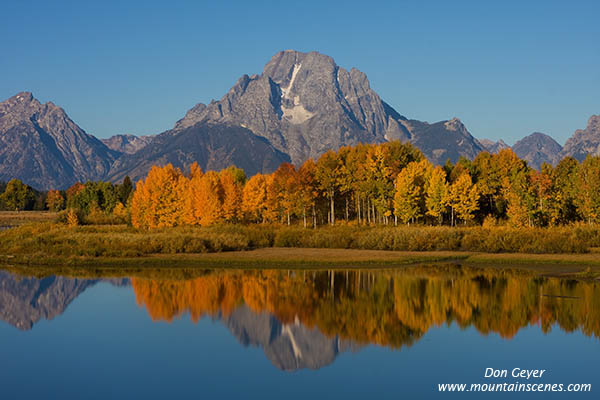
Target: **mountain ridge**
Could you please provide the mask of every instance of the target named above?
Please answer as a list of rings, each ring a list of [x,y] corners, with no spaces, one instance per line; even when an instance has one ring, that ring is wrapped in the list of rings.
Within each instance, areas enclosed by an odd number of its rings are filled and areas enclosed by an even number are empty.
[[[308,158],[316,158],[328,150],[336,150],[342,146],[398,140],[413,143],[434,164],[443,164],[448,160],[455,162],[461,157],[472,159],[482,151],[497,152],[509,146],[501,140],[494,142],[473,137],[461,120],[457,118],[431,123],[407,118],[383,100],[371,87],[366,74],[355,68],[346,69],[337,65],[331,57],[320,53],[285,50],[277,53],[267,62],[260,74],[242,75],[221,99],[194,105],[167,131],[151,136],[119,135],[100,140],[87,133],[71,120],[63,109],[50,102],[42,104],[29,92],[21,92],[0,104],[0,182],[16,178],[40,189],[65,188],[78,181],[95,180],[121,181],[128,174],[135,180],[142,178],[154,164],[172,163],[176,167],[185,169],[193,162],[198,162],[202,168],[218,170],[233,164],[245,169],[249,175],[273,172],[283,161],[299,165]],[[572,156],[581,160],[588,154],[600,154],[600,116],[594,114],[588,121],[587,127],[576,131],[563,148],[550,137],[535,133],[520,140],[512,148],[536,169],[544,162],[556,164],[561,157]]]
[[[20,179],[40,189],[65,188],[78,181],[97,179],[107,173],[112,163],[119,155],[93,136],[88,134],[71,120],[63,109],[50,102],[42,104],[29,92],[21,92],[0,103],[0,180]]]

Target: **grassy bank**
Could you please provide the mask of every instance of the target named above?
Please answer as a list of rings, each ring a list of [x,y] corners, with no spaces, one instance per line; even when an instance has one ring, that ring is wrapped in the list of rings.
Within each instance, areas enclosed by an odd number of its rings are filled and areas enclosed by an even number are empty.
[[[26,224],[44,222],[51,222],[55,221],[57,217],[57,213],[48,211],[0,211],[0,227],[11,227],[20,226]]]
[[[449,269],[453,270],[459,265],[464,269],[498,270],[504,273],[528,273],[536,275],[555,276],[587,280],[600,280],[600,261],[591,254],[553,255],[507,254],[493,254],[462,252],[407,252],[372,250],[331,249],[264,248],[255,250],[200,254],[157,255],[132,258],[75,258],[54,262],[50,259],[44,264],[31,265],[21,264],[3,265],[0,260],[0,268],[26,276],[42,277],[56,275],[84,278],[137,277],[168,279],[189,279],[212,273],[216,270],[259,269],[346,270],[350,269],[369,270],[393,269],[410,271],[425,268],[429,270]]]
[[[61,265],[99,265],[120,263],[131,265],[165,264],[174,261],[195,264],[202,263],[195,257],[182,257],[181,255],[206,255],[200,259],[224,265],[237,260],[227,260],[227,254],[237,251],[246,251],[239,254],[260,254],[260,258],[252,260],[255,264],[265,262],[276,264],[279,260],[266,257],[267,253],[248,253],[249,250],[276,248],[379,250],[405,252],[401,257],[407,262],[467,259],[474,256],[477,262],[511,263],[520,262],[553,263],[600,263],[600,231],[597,227],[579,226],[545,229],[515,229],[503,227],[484,228],[480,227],[451,228],[447,227],[367,227],[347,226],[323,227],[316,230],[275,225],[229,225],[209,227],[179,227],[145,231],[126,226],[91,225],[74,227],[53,223],[33,223],[0,232],[0,262],[15,264]],[[363,253],[319,253],[319,259],[310,259],[315,263],[328,263],[369,262],[373,254]],[[303,250],[302,257],[312,253]],[[215,258],[212,253],[225,254]],[[401,263],[397,256],[392,262]]]

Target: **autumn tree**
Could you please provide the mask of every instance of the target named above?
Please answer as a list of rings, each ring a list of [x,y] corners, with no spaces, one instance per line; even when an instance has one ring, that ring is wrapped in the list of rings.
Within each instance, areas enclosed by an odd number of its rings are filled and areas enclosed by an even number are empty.
[[[424,188],[430,174],[431,164],[426,160],[419,162],[411,162],[399,173],[395,182],[395,186],[396,190],[394,198],[394,213],[403,223],[407,224],[411,221],[415,221],[423,215],[424,209]]]
[[[475,212],[478,208],[479,192],[476,185],[472,181],[470,174],[464,171],[449,188],[447,203],[451,208],[452,218],[452,225],[454,225],[455,216],[459,219],[463,220],[465,224],[473,220]]]
[[[349,219],[350,207],[350,200],[355,187],[355,182],[357,178],[356,173],[356,166],[354,163],[355,160],[353,156],[353,147],[347,146],[343,146],[338,151],[339,164],[337,168],[337,173],[338,185],[340,193],[343,197],[345,202],[345,217],[346,223]]]
[[[338,155],[333,151],[328,151],[319,158],[316,165],[316,177],[320,189],[329,200],[330,205],[329,216],[328,220],[331,225],[335,225],[335,195],[339,185],[338,174],[338,168],[339,162]]]
[[[525,170],[521,170],[514,173],[511,177],[507,176],[503,178],[503,195],[507,202],[506,214],[510,224],[517,227],[532,226],[533,213],[535,206],[535,197],[534,199],[531,183],[531,175],[530,171]]]
[[[214,171],[209,171],[205,173],[193,175],[191,179],[187,180],[187,186],[185,189],[185,206],[183,214],[183,220],[184,224],[207,226],[214,224],[223,219],[223,201],[224,193],[220,178],[218,173]]]
[[[267,187],[267,211],[273,220],[286,217],[289,226],[291,217],[294,212],[299,200],[299,178],[294,166],[288,163],[282,163],[276,171],[272,174]]]
[[[579,192],[578,187],[578,176],[579,162],[574,158],[570,157],[566,157],[559,162],[552,172],[552,179],[553,185],[551,203],[552,201],[552,222],[556,224],[564,224],[581,219],[576,205]]]
[[[579,212],[588,223],[596,223],[600,222],[600,157],[588,156],[579,166],[577,177],[578,191],[576,202]]]
[[[122,221],[120,222],[127,223],[129,220],[129,213],[127,209],[121,202],[117,202],[113,210],[113,215],[119,219]]]
[[[545,163],[541,167],[541,171],[532,170],[530,173],[530,189],[534,198],[533,213],[533,217],[536,225],[541,226],[545,226],[557,218],[554,215],[552,204],[553,191],[552,170],[552,166]]]
[[[187,180],[178,168],[174,168],[171,164],[162,167],[156,166],[152,167],[145,180],[138,182],[132,200],[131,216],[132,224],[136,227],[148,228],[167,227],[178,225],[182,223],[184,208],[184,195],[187,184]]]
[[[84,185],[80,182],[77,182],[74,184],[65,191],[66,198],[65,199],[67,206],[72,202],[72,199],[84,189]]]
[[[427,182],[425,188],[425,194],[426,214],[437,219],[440,225],[442,224],[443,216],[446,211],[446,200],[448,197],[448,185],[446,181],[446,175],[443,169],[439,166],[432,169],[429,180]]]
[[[228,222],[237,222],[241,220],[243,215],[242,210],[242,204],[243,186],[246,178],[243,170],[235,167],[230,167],[219,172],[220,181],[223,193],[222,215],[224,220]]]
[[[251,177],[243,188],[242,201],[242,210],[246,216],[247,219],[252,222],[265,222],[264,213],[266,209],[267,191],[267,179],[265,175],[259,173]]]
[[[46,199],[46,207],[51,211],[55,212],[64,209],[65,205],[65,199],[58,190],[49,190]]]
[[[313,227],[316,227],[316,200],[319,194],[317,189],[316,176],[315,178],[316,170],[316,165],[313,159],[309,159],[303,163],[298,170],[298,178],[299,182],[298,195],[298,205],[302,210],[303,223],[305,228],[307,227],[307,210],[311,210],[312,221]]]
[[[7,183],[4,193],[0,195],[0,203],[3,203],[5,208],[12,211],[31,210],[35,202],[35,194],[32,188],[17,179],[12,179]]]

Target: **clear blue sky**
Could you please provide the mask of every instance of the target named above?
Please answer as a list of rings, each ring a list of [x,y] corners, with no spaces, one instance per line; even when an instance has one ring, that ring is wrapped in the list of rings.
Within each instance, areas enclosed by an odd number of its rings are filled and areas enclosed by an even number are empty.
[[[366,73],[373,87],[385,101],[406,117],[432,122],[457,116],[461,118],[473,135],[512,142],[537,130],[550,134],[562,144],[577,128],[584,128],[589,116],[600,112],[600,1],[392,1],[388,2],[368,1],[209,2],[193,1],[3,1],[0,14],[0,99],[5,99],[21,91],[32,91],[40,101],[52,101],[64,108],[75,122],[92,134],[103,138],[118,133],[148,134],[166,131],[195,104],[221,98],[242,74],[260,73],[265,63],[280,49],[315,50],[333,57],[344,68],[356,67]]]

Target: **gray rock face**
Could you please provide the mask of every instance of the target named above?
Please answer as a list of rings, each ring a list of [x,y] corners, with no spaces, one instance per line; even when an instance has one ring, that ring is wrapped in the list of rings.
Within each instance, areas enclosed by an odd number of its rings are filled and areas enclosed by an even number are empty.
[[[487,139],[480,139],[479,141],[484,148],[484,150],[488,151],[491,154],[496,154],[500,152],[501,150],[506,149],[511,147],[507,144],[501,139],[499,141],[495,142],[491,140]]]
[[[562,148],[554,139],[547,135],[542,133],[536,132],[526,137],[515,143],[513,150],[518,157],[527,161],[531,167],[539,170],[543,163],[547,163],[554,166],[560,161]]]
[[[108,148],[96,138],[86,133],[73,122],[62,109],[50,102],[42,104],[28,92],[22,92],[0,103],[0,180],[7,180],[17,178],[39,189],[60,189],[68,187],[78,181],[98,179],[105,175],[118,154]]]
[[[576,130],[572,137],[567,140],[563,149],[563,156],[568,156],[573,157],[580,161],[584,160],[588,154],[595,156],[600,156],[600,115],[594,115],[589,118],[586,129],[582,130]]]
[[[269,173],[275,170],[281,163],[290,161],[289,157],[274,148],[266,139],[257,136],[247,129],[239,126],[231,126],[223,124],[215,124],[200,123],[188,127],[176,132],[168,131],[159,135],[146,147],[132,155],[125,155],[116,161],[107,177],[109,181],[120,182],[127,174],[134,182],[144,177],[153,165],[163,165],[170,163],[183,170],[187,170],[192,163],[196,162],[205,170],[218,170],[234,165],[244,169],[249,176],[258,173]]]
[[[348,350],[356,351],[359,347],[350,342],[341,340],[337,337],[328,337],[324,335],[316,328],[310,329],[298,322],[290,324],[283,324],[267,312],[256,314],[245,305],[238,308],[229,316],[222,319],[223,322],[244,346],[250,345],[260,347],[264,350],[266,356],[277,368],[287,371],[293,371],[306,368],[317,369],[332,363],[339,353]]]
[[[261,75],[242,76],[230,91],[219,101],[194,106],[175,126],[174,132],[201,122],[224,123],[246,127],[254,133],[267,139],[274,147],[290,156],[292,162],[298,165],[310,157],[316,158],[328,150],[360,143],[377,143],[395,139],[414,142],[433,162],[445,162],[448,157],[455,162],[459,156],[474,157],[482,148],[458,120],[444,121],[432,125],[418,121],[408,121],[380,98],[372,89],[365,74],[354,68],[349,71],[336,65],[332,58],[315,52],[305,53],[289,50],[277,53],[266,65]]]
[[[457,117],[447,121],[442,121],[432,124],[415,120],[403,120],[399,121],[410,133],[411,137],[410,141],[426,155],[429,160],[436,164],[443,165],[448,159],[454,163],[462,156],[469,159],[475,158],[479,152],[484,150],[483,146],[468,131],[462,122]]]
[[[100,139],[110,149],[120,153],[132,154],[138,151],[143,148],[151,142],[154,136],[138,136],[126,134],[119,134],[106,139]]]

